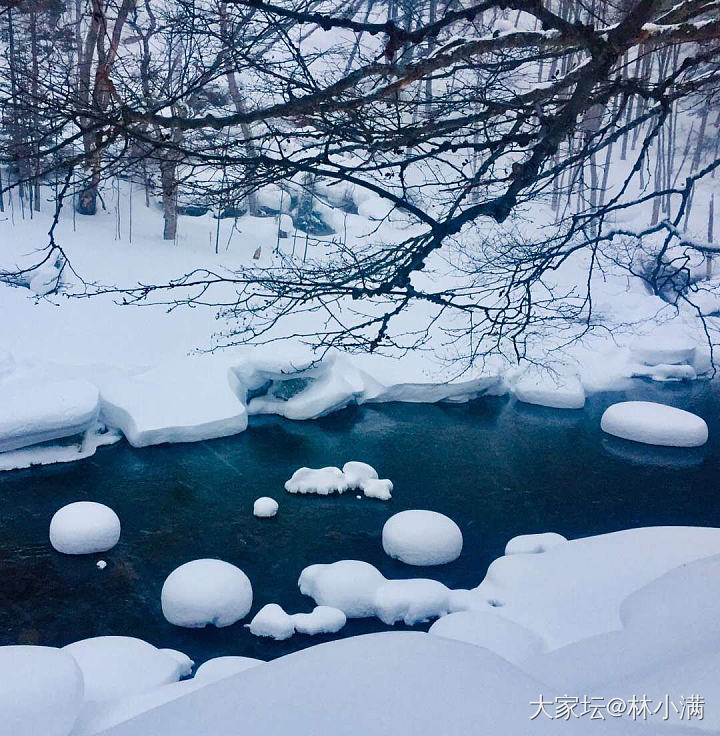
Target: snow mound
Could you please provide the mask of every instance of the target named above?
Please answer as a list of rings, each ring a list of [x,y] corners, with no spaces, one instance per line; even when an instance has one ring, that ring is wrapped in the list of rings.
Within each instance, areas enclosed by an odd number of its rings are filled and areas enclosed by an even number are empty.
[[[385,523],[382,533],[382,542],[385,552],[391,557],[411,565],[424,566],[446,564],[458,558],[462,551],[463,539],[461,531],[455,522],[448,517],[437,512],[424,510],[407,510],[394,515]]]
[[[255,500],[253,507],[253,515],[259,518],[267,518],[274,517],[277,513],[279,507],[277,501],[269,497],[262,497]]]
[[[286,613],[282,607],[275,603],[271,603],[262,607],[247,626],[252,634],[256,636],[272,638],[276,640],[285,640],[293,636],[295,629],[292,617]]]
[[[83,704],[83,676],[74,659],[66,653],[56,648],[34,646],[2,646],[0,652],[0,736],[69,736]]]
[[[315,493],[321,495],[328,495],[334,492],[342,493],[350,488],[342,471],[336,467],[328,467],[317,469],[302,467],[293,473],[292,477],[285,483],[285,490],[294,494],[300,494]]]
[[[158,366],[140,375],[105,381],[101,388],[101,417],[108,426],[119,428],[132,446],[139,447],[168,442],[190,442],[231,435],[244,431],[247,426],[247,411],[234,390],[235,374],[223,361],[200,358],[187,358]]]
[[[656,445],[679,447],[696,447],[704,445],[708,437],[708,427],[703,419],[689,412],[659,403],[640,401],[630,401],[614,404],[605,411],[601,419],[601,427],[604,432],[624,439]]]
[[[577,377],[572,375],[564,376],[533,370],[526,370],[518,379],[514,386],[513,392],[518,400],[525,403],[560,409],[580,409],[584,407],[585,401],[585,392],[581,382]]]
[[[354,560],[343,560],[329,564],[316,564],[305,568],[301,573],[298,584],[302,594],[312,597],[318,605],[336,608],[344,612],[347,618],[361,618],[375,615],[375,595],[377,590],[387,579],[373,566],[366,562]]]
[[[251,668],[265,663],[261,660],[247,657],[237,656],[222,656],[208,660],[198,667],[193,679],[205,683],[217,681]]]
[[[253,593],[251,584],[244,572],[232,564],[216,559],[199,559],[184,564],[174,570],[165,581],[161,594],[161,601],[163,614],[169,623],[179,626],[193,628],[200,628],[210,624],[220,627],[228,626],[245,617],[252,606]]]
[[[698,377],[694,366],[682,364],[678,365],[672,364],[659,364],[654,366],[638,365],[632,366],[630,372],[631,377],[638,377],[647,378],[659,382],[664,382],[694,380]]]
[[[347,618],[344,612],[340,609],[328,606],[316,606],[311,613],[302,613],[294,614],[292,618],[295,629],[298,633],[309,635],[336,633],[346,625]]]
[[[412,625],[448,614],[450,610],[449,603],[450,590],[440,582],[429,579],[408,579],[404,580],[388,580],[377,589],[375,596],[375,606],[376,616],[387,625],[392,625],[401,620],[407,625]]]
[[[382,500],[390,500],[393,487],[393,483],[388,479],[368,479],[363,482],[361,489],[366,497]]]
[[[557,533],[551,532],[546,532],[548,533],[520,535],[509,540],[505,548],[505,555],[524,554],[533,554],[542,553],[568,541],[565,537]]]
[[[102,636],[79,641],[66,646],[62,650],[73,657],[82,672],[85,684],[84,691],[85,702],[104,701],[136,694],[140,694],[152,689],[178,680],[185,671],[185,665],[178,661],[177,657],[168,655],[147,642],[132,637],[116,636]]]
[[[0,452],[7,451],[86,432],[96,425],[99,407],[98,388],[88,381],[78,379],[52,382],[39,385],[35,382],[12,380],[0,384]]]
[[[56,551],[71,555],[100,553],[110,550],[118,543],[121,531],[120,519],[110,507],[95,502],[81,501],[66,505],[56,512],[51,519],[49,534],[51,544]]]
[[[343,465],[342,471],[348,484],[350,489],[362,489],[363,484],[367,481],[380,478],[377,472],[372,466],[366,463],[358,461],[349,461]]]
[[[159,651],[175,659],[178,663],[181,669],[180,674],[181,677],[186,677],[190,675],[195,662],[182,652],[173,649],[163,648],[158,650]]]
[[[479,647],[418,632],[387,632],[334,641],[309,648],[211,685],[144,714],[115,728],[112,736],[145,736],[152,735],[195,736],[202,734],[233,736],[240,729],[245,736],[317,736],[324,733],[352,736],[372,734],[425,736],[500,733],[504,736],[546,736],[566,730],[551,721],[538,719],[529,726],[530,704],[544,691],[543,686],[494,654]],[[568,734],[604,734],[603,724],[582,720],[567,726]],[[613,722],[617,734],[631,733]]]
[[[496,613],[488,611],[459,611],[440,618],[428,629],[430,634],[469,643],[486,648],[514,664],[518,664],[543,651],[544,643],[541,637],[528,629],[504,618]]]
[[[633,359],[638,362],[648,366],[690,364],[694,363],[696,351],[696,344],[678,331],[660,330],[652,334],[636,338],[630,346],[630,352]]]

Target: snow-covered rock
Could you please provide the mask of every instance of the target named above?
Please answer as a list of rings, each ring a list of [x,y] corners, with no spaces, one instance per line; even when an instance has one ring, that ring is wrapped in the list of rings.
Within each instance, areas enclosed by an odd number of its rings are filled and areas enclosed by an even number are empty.
[[[253,515],[259,518],[267,518],[274,517],[277,513],[279,506],[276,500],[269,497],[261,497],[256,499],[253,506]]]
[[[328,606],[316,606],[311,613],[297,613],[292,616],[293,623],[296,631],[301,634],[312,635],[327,633],[336,633],[345,626],[347,618],[344,612],[340,609]]]
[[[342,610],[348,618],[361,618],[375,615],[375,595],[377,590],[387,579],[373,566],[366,562],[354,560],[343,560],[330,564],[316,564],[305,568],[301,573],[298,584],[302,594],[312,597],[318,605],[333,607]]]
[[[35,646],[1,646],[0,651],[0,736],[69,736],[83,704],[83,676],[75,660],[67,653],[55,648]]]
[[[601,420],[601,427],[604,432],[624,439],[656,445],[679,447],[696,447],[704,445],[708,437],[708,428],[704,420],[698,416],[684,410],[658,403],[642,401],[629,401],[614,404],[605,411]]]
[[[520,535],[509,540],[505,548],[505,555],[524,554],[535,554],[545,552],[559,545],[567,542],[566,537],[554,532],[548,532],[544,533]]]
[[[350,488],[343,471],[336,467],[328,467],[317,469],[302,467],[294,472],[292,476],[285,484],[285,490],[294,494],[300,494],[315,493],[321,495],[328,495],[335,492],[342,493]]]
[[[393,487],[393,483],[388,479],[368,479],[363,482],[361,490],[366,497],[382,500],[390,500]]]
[[[377,589],[375,596],[375,608],[376,616],[387,625],[392,625],[399,621],[403,621],[407,625],[412,625],[448,614],[450,610],[449,603],[450,590],[440,582],[429,579],[403,579],[399,580],[388,580]]]
[[[64,652],[72,656],[82,672],[84,683],[84,698],[86,702],[108,700],[146,692],[152,689],[178,680],[186,670],[186,666],[175,657],[165,653],[148,643],[136,638],[120,636],[102,636],[75,642],[63,648]]]
[[[139,447],[169,442],[189,442],[231,435],[244,431],[247,426],[247,410],[235,391],[237,384],[234,372],[222,360],[210,358],[193,357],[163,364],[138,375],[103,381],[101,388],[101,418],[108,426],[119,428],[132,446]]]
[[[411,565],[421,566],[446,564],[458,558],[462,551],[463,539],[461,531],[455,522],[448,517],[437,512],[425,510],[407,510],[394,515],[385,523],[382,533],[382,542],[385,552],[391,557]]]
[[[193,679],[197,681],[206,682],[213,682],[225,678],[256,666],[264,664],[262,660],[247,657],[237,656],[222,656],[208,660],[198,667]]]
[[[541,637],[528,629],[504,618],[493,611],[459,611],[439,618],[429,629],[430,634],[469,643],[486,648],[514,664],[518,664],[543,651],[545,646]]]
[[[564,409],[580,409],[584,407],[585,401],[585,392],[582,384],[576,375],[562,375],[535,370],[526,370],[517,380],[514,386],[513,391],[517,399],[521,402],[553,408]]]
[[[363,484],[368,480],[378,479],[379,476],[376,470],[370,465],[366,463],[358,461],[349,461],[344,464],[342,470],[350,489],[362,489]]]
[[[252,606],[253,593],[251,584],[244,572],[232,564],[216,559],[199,559],[184,564],[174,570],[165,581],[161,594],[162,613],[168,621],[174,625],[193,628],[200,628],[210,624],[220,627],[228,626],[245,617]]]
[[[110,550],[118,543],[121,532],[121,525],[117,514],[107,506],[96,502],[78,501],[67,505],[58,510],[51,519],[49,530],[50,543],[56,551],[69,555],[92,554]]]
[[[256,636],[272,638],[276,640],[284,640],[292,637],[295,631],[293,617],[287,614],[281,606],[273,602],[262,607],[247,626],[252,634]]]
[[[647,378],[659,382],[664,382],[694,380],[698,377],[695,369],[692,365],[680,364],[661,364],[650,366],[638,364],[631,366],[630,373],[631,377],[638,377]]]
[[[35,381],[23,381],[14,379],[0,384],[0,453],[39,443],[83,433],[94,427],[98,416],[99,398],[97,387],[87,381],[80,379],[46,382],[38,385]]]

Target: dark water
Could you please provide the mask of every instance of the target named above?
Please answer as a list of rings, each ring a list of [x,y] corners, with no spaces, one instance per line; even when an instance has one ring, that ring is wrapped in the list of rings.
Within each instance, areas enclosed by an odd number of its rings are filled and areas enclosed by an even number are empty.
[[[230,438],[192,444],[134,449],[123,443],[99,450],[96,457],[75,463],[0,474],[0,644],[24,642],[59,646],[82,638],[109,634],[138,636],[159,646],[181,649],[198,661],[226,653],[269,659],[332,637],[296,636],[283,643],[254,638],[240,623],[225,629],[187,630],[168,625],[160,610],[160,592],[164,579],[177,565],[199,557],[219,557],[242,567],[253,583],[255,598],[251,616],[263,603],[278,602],[290,612],[311,611],[313,602],[298,593],[297,578],[304,565],[347,558],[368,560],[389,577],[435,577],[451,587],[475,587],[512,535],[553,530],[573,538],[642,525],[675,524],[720,526],[720,386],[697,382],[687,385],[637,384],[632,392],[592,396],[584,412],[563,412],[523,405],[504,398],[488,398],[464,405],[390,405],[349,409],[317,421],[296,423],[273,418],[256,418],[247,432]],[[608,404],[629,398],[657,400],[699,413],[709,423],[710,439],[706,447],[691,451],[655,448],[605,437],[599,429],[600,414]],[[380,532],[389,515],[408,508],[428,508],[451,515],[464,531],[465,547],[459,561],[436,568],[412,568],[387,558],[381,549]],[[101,556],[109,563],[103,572],[95,568],[99,556],[69,557],[54,553],[47,539],[50,517],[61,505],[78,500],[95,500],[114,507],[123,524],[119,546]],[[298,466],[340,465],[351,459],[369,462],[396,484],[392,502],[342,497],[291,496],[283,491],[284,482]],[[262,495],[274,496],[281,504],[278,517],[265,521],[252,517],[253,500]],[[342,636],[384,629],[378,621],[350,621]]]

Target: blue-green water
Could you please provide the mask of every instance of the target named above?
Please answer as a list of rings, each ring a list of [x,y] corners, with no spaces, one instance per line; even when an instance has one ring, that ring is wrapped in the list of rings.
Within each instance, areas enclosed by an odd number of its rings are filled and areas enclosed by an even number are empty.
[[[99,450],[95,457],[75,463],[0,474],[0,644],[23,642],[62,645],[81,638],[109,634],[137,635],[159,646],[180,649],[198,661],[222,654],[237,654],[269,659],[332,637],[296,636],[283,643],[254,638],[240,623],[225,629],[185,630],[168,625],[160,610],[160,591],[165,577],[178,565],[198,557],[219,557],[242,567],[253,583],[255,598],[251,615],[263,604],[277,601],[291,613],[312,610],[313,602],[297,591],[297,577],[305,565],[347,558],[368,560],[389,577],[435,577],[451,587],[473,587],[482,580],[488,564],[502,553],[508,538],[521,533],[555,531],[574,538],[642,525],[677,524],[720,526],[720,431],[718,385],[697,382],[685,386],[638,383],[632,392],[593,396],[584,411],[558,411],[522,405],[505,398],[487,398],[463,405],[391,405],[351,408],[314,422],[291,422],[274,418],[256,418],[247,432],[234,437],[193,444],[134,449],[123,443]],[[652,448],[604,436],[598,424],[606,405],[629,398],[658,400],[697,412],[710,427],[710,442],[698,451]],[[383,523],[392,513],[409,508],[428,508],[448,514],[460,524],[466,544],[458,561],[438,568],[410,568],[383,555],[380,536]],[[109,562],[104,571],[96,569],[97,556],[67,557],[52,551],[47,538],[49,520],[59,507],[75,500],[95,500],[114,507],[123,522],[122,538],[116,548],[100,556]],[[341,465],[350,459],[368,462],[396,484],[391,502],[346,496],[293,496],[284,492],[283,483],[298,466]],[[273,496],[281,503],[278,517],[266,521],[252,517],[252,502],[261,495]],[[350,622],[341,636],[384,629],[376,620]]]

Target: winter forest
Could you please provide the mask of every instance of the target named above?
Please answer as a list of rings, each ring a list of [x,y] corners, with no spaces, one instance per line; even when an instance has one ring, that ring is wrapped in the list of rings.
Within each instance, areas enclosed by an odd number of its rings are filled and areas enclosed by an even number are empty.
[[[0,736],[326,736],[628,734],[720,732],[720,499],[714,489],[720,467],[720,58],[720,0],[0,0],[0,713]]]

